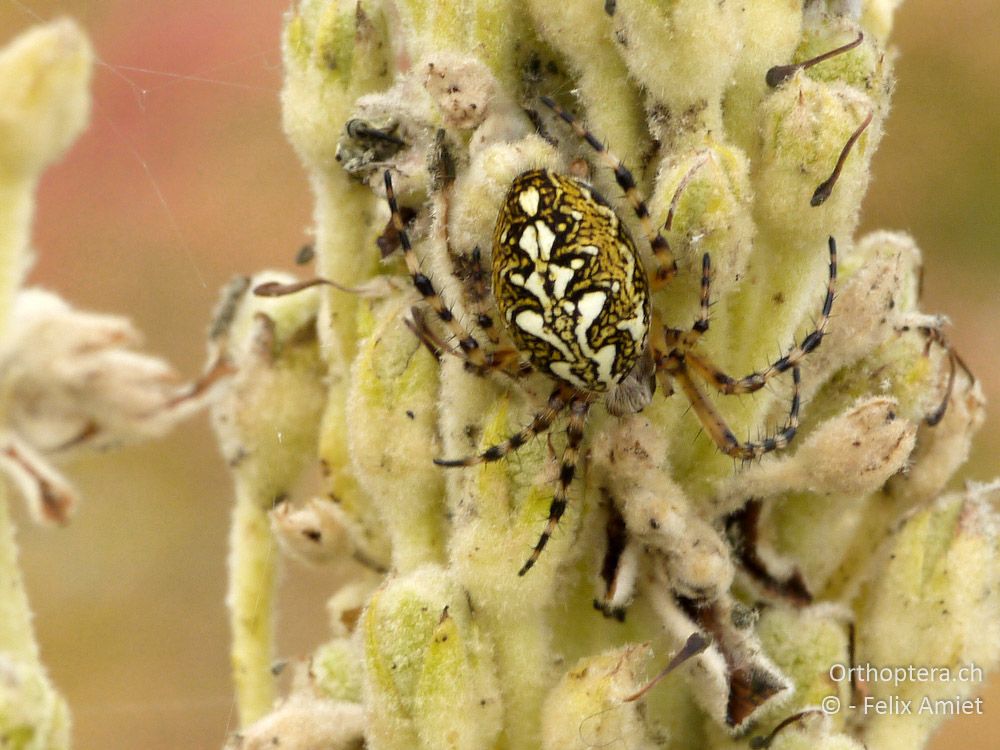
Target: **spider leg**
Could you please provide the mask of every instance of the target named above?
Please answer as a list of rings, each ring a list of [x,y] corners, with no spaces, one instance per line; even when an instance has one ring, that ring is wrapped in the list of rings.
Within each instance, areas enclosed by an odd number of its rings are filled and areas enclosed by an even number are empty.
[[[519,357],[514,350],[498,350],[494,352],[486,352],[475,337],[461,325],[437,291],[431,279],[422,272],[419,261],[410,241],[401,212],[395,197],[390,171],[386,169],[384,176],[386,195],[391,214],[391,222],[398,235],[405,261],[415,287],[420,294],[458,343],[460,353],[472,370],[481,373],[496,369],[516,373],[520,370]],[[449,347],[446,351],[455,351]]]
[[[434,459],[435,464],[445,467],[464,467],[498,461],[521,447],[532,438],[548,430],[558,415],[576,395],[575,389],[565,385],[558,385],[550,396],[546,407],[537,413],[528,425],[502,442],[492,446],[480,453],[457,459]]]
[[[702,260],[702,270],[700,288],[700,304],[698,318],[689,330],[683,330],[665,327],[660,328],[664,333],[668,347],[687,351],[693,348],[702,335],[709,330],[711,263],[709,253],[704,253]]]
[[[495,346],[500,343],[500,333],[495,321],[487,311],[487,301],[489,297],[489,290],[487,282],[487,275],[483,267],[480,247],[476,246],[469,256],[459,256],[468,259],[461,265],[465,267],[459,277],[466,281],[469,286],[472,311],[476,323],[491,343]]]
[[[461,352],[454,349],[431,329],[422,310],[415,306],[410,309],[410,317],[404,317],[403,322],[423,346],[440,362],[445,353],[451,354],[458,357],[462,356]]]
[[[761,371],[752,373],[741,378],[735,378],[722,371],[703,355],[694,353],[690,348],[700,335],[708,330],[707,303],[707,280],[703,269],[702,290],[702,315],[689,332],[679,332],[666,328],[667,344],[683,352],[690,369],[701,377],[719,392],[727,395],[751,393],[761,389],[771,378],[797,366],[802,359],[819,346],[825,334],[834,301],[837,272],[837,252],[835,240],[830,236],[828,243],[830,255],[828,284],[820,319],[814,330],[804,337],[801,343],[793,347],[784,355]]]
[[[570,412],[567,427],[567,442],[563,452],[559,475],[559,483],[550,506],[548,522],[530,556],[518,572],[518,576],[523,576],[533,567],[556,528],[566,508],[569,489],[575,474],[579,453],[579,448],[584,436],[584,429],[591,402],[583,397],[575,396],[569,404]]]
[[[431,167],[432,173],[438,175],[437,180],[440,184],[435,193],[435,204],[432,210],[437,214],[436,230],[451,262],[453,275],[462,283],[466,306],[478,326],[493,346],[498,347],[500,340],[499,333],[493,319],[486,311],[489,289],[488,277],[483,267],[481,249],[477,244],[469,255],[453,252],[449,229],[451,209],[451,197],[454,187],[454,163],[444,142],[445,130],[438,130],[434,155],[435,166]]]
[[[800,371],[797,365],[792,367],[794,392],[786,426],[774,434],[759,441],[742,442],[737,439],[723,418],[704,394],[693,379],[686,363],[686,355],[672,353],[667,359],[665,365],[667,372],[685,394],[699,420],[712,440],[722,452],[733,458],[748,461],[758,458],[766,453],[785,448],[797,432],[800,401]]]
[[[400,210],[395,197],[390,171],[385,169],[384,177],[386,196],[390,210],[393,226],[398,234],[403,251],[405,261],[415,287],[442,322],[446,325],[453,336],[457,339],[462,350],[474,365],[483,369],[486,365],[486,358],[477,339],[462,327],[436,290],[431,279],[422,272],[419,261],[408,237]]]
[[[650,283],[653,290],[658,290],[677,273],[677,264],[668,242],[656,228],[651,220],[647,206],[639,191],[632,174],[621,160],[608,151],[604,145],[572,115],[561,108],[550,97],[544,96],[540,100],[563,120],[572,127],[577,136],[584,140],[598,155],[601,161],[613,171],[616,180],[633,209],[649,242],[657,264]]]
[[[416,306],[411,308],[409,318],[404,317],[403,322],[419,341],[439,362],[445,354],[461,359],[468,363],[463,351],[454,347],[435,332],[429,324],[423,311]],[[532,370],[530,363],[522,360],[516,350],[505,348],[500,348],[488,354],[490,368],[499,370],[513,379],[529,374]],[[484,371],[474,370],[478,374],[485,374]]]

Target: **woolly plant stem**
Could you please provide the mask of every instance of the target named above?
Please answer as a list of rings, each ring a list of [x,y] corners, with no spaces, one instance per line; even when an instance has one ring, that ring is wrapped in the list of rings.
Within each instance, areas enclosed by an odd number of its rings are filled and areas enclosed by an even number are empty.
[[[0,332],[6,329],[14,297],[22,279],[34,210],[34,192],[37,182],[37,178],[16,174],[0,176],[0,248]],[[31,610],[18,563],[18,551],[9,506],[9,492],[6,486],[0,486],[0,615],[0,651],[38,664],[38,650],[31,622]]]
[[[18,563],[18,551],[9,506],[9,492],[6,486],[0,486],[0,614],[0,651],[38,663],[38,650],[31,622],[31,611]],[[0,331],[5,331],[15,293],[21,281],[26,260],[25,253],[29,243],[31,222],[34,211],[33,197],[36,180],[14,175],[0,178],[0,233]]]
[[[37,180],[13,177],[6,178],[0,174],[0,206],[4,207],[0,214],[0,332],[6,328],[15,294],[21,282],[26,262],[25,252],[29,244],[31,224],[34,212],[34,191]]]
[[[236,497],[230,537],[228,604],[232,637],[231,662],[241,725],[249,724],[267,713],[273,705],[275,694],[272,666],[274,655],[274,628],[273,605],[276,576],[277,549],[270,527],[266,506],[262,504],[260,495],[250,483],[238,479],[236,483]]]
[[[9,493],[6,487],[0,487],[0,587],[0,651],[20,659],[29,660],[33,663],[38,663],[38,650],[31,622],[31,612],[23,579],[18,564],[18,553],[15,537],[15,530],[11,520],[8,504]]]
[[[37,179],[14,174],[0,177],[0,247],[0,332],[6,329],[14,297],[22,279],[34,210],[34,195]],[[0,651],[38,663],[38,650],[31,622],[31,610],[18,563],[18,551],[9,506],[9,492],[6,486],[0,486],[0,614]]]

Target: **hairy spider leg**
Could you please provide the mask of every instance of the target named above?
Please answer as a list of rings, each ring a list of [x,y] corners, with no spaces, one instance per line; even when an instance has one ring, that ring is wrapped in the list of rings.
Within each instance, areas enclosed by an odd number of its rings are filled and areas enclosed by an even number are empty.
[[[651,289],[657,290],[663,287],[677,273],[677,264],[667,240],[654,226],[645,202],[638,189],[634,177],[622,161],[606,149],[604,145],[572,115],[564,110],[549,97],[544,96],[539,99],[563,120],[571,126],[575,133],[593,149],[605,165],[612,169],[616,180],[633,209],[653,252],[657,265],[650,281]]]
[[[521,447],[534,437],[547,431],[558,416],[580,392],[566,384],[559,384],[552,392],[544,409],[536,413],[528,425],[504,440],[479,453],[456,459],[434,459],[435,464],[445,467],[466,467],[500,460]]]
[[[410,241],[394,192],[390,171],[385,169],[384,180],[387,200],[390,210],[392,224],[398,234],[407,267],[415,288],[458,343],[459,350],[449,347],[444,351],[464,358],[472,370],[481,374],[496,368],[516,375],[522,370],[518,353],[510,348],[486,352],[479,342],[455,317],[436,289],[431,279],[422,272],[419,261]]]
[[[687,351],[693,348],[702,335],[709,330],[711,269],[711,263],[709,253],[704,253],[702,260],[702,268],[700,286],[700,293],[699,314],[691,328],[685,331],[664,326],[660,327],[664,334],[667,345],[671,348]]]
[[[476,323],[493,345],[500,345],[500,330],[493,317],[487,311],[487,301],[489,297],[489,290],[487,282],[488,275],[482,265],[482,253],[478,244],[474,249],[466,262],[468,279],[472,304],[472,311]]]
[[[774,434],[759,441],[742,442],[737,439],[726,422],[698,386],[687,367],[684,355],[675,352],[668,355],[664,371],[678,384],[690,403],[696,415],[710,437],[720,450],[730,457],[744,461],[751,461],[760,457],[767,453],[785,448],[797,433],[800,402],[800,371],[797,365],[792,368],[794,391],[786,425]]]
[[[581,395],[573,399],[568,406],[570,411],[567,424],[567,439],[560,464],[559,483],[550,505],[547,523],[531,554],[518,572],[519,577],[525,575],[534,565],[553,534],[566,508],[569,489],[574,477],[579,457],[579,449],[583,439],[586,420],[592,402]]]
[[[725,394],[741,394],[752,393],[763,388],[771,378],[794,367],[819,346],[826,332],[834,300],[837,275],[837,251],[835,239],[830,237],[828,241],[829,253],[829,274],[827,287],[820,318],[813,331],[806,335],[800,344],[795,345],[785,354],[760,372],[755,372],[740,378],[729,376],[713,364],[706,356],[689,351],[695,340],[708,329],[707,306],[707,277],[704,270],[702,280],[702,314],[691,331],[680,333],[666,329],[667,346],[683,351],[687,366],[719,392]],[[705,267],[709,263],[706,256]]]

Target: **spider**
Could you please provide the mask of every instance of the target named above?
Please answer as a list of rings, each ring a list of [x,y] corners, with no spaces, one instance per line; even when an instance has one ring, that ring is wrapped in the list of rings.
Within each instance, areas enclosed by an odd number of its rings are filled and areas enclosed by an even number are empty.
[[[709,329],[711,266],[709,254],[702,256],[699,315],[690,329],[669,328],[658,321],[651,305],[651,292],[664,287],[678,270],[668,242],[654,226],[630,170],[587,129],[547,96],[540,100],[574,130],[610,169],[637,217],[656,264],[649,278],[629,229],[604,198],[587,182],[546,169],[530,169],[514,178],[501,207],[494,232],[491,267],[492,291],[497,309],[515,348],[486,347],[458,321],[421,267],[409,239],[388,169],[383,176],[391,216],[414,286],[457,343],[457,348],[438,339],[434,346],[464,359],[469,369],[480,374],[496,370],[515,376],[530,367],[555,381],[547,403],[524,428],[479,453],[456,459],[434,459],[442,467],[464,467],[501,460],[550,428],[562,413],[567,412],[566,441],[544,531],[517,575],[523,576],[537,561],[565,511],[580,454],[588,412],[603,397],[608,411],[617,416],[638,412],[650,403],[658,381],[667,397],[678,387],[712,440],[724,454],[746,462],[787,446],[797,432],[799,409],[800,360],[821,344],[831,313],[837,270],[837,250],[834,238],[829,238],[829,279],[819,321],[804,339],[763,370],[738,378],[727,375],[698,350],[698,341]],[[785,427],[757,442],[740,442],[703,392],[699,379],[722,394],[747,394],[761,389],[771,378],[791,369],[794,391]],[[494,322],[481,314],[476,319],[492,342]]]

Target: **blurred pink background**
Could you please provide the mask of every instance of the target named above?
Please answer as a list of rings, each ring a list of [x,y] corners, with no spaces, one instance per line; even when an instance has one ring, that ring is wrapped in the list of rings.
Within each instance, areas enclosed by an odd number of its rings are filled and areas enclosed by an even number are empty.
[[[42,182],[34,236],[39,258],[31,280],[56,290],[81,307],[129,315],[146,334],[148,347],[193,376],[202,365],[206,327],[219,287],[234,274],[269,267],[290,267],[296,250],[309,238],[311,200],[304,174],[281,132],[278,96],[281,79],[279,31],[288,0],[180,0],[168,3],[0,0],[0,43],[40,20],[71,14],[89,31],[100,59],[93,86],[95,101],[91,128]],[[73,709],[76,748],[220,748],[235,719],[228,675],[228,637],[223,599],[230,484],[205,419],[198,419],[161,442],[74,464],[70,471],[86,498],[68,529],[36,529],[18,509],[23,562],[45,660]],[[955,324],[950,334],[994,403],[1000,400],[1000,294],[1000,224],[996,207],[1000,191],[1000,18],[994,0],[950,4],[909,0],[899,14],[894,40],[900,51],[897,94],[865,208],[864,229],[889,228],[911,231],[926,254],[925,311],[946,312]],[[334,577],[290,564],[285,567],[280,624],[282,654],[303,654],[327,632],[324,608]],[[994,680],[984,699],[986,715],[951,723],[938,735],[934,747],[1000,747],[1000,681]],[[964,476],[984,480],[1000,474],[1000,411],[993,409]]]

